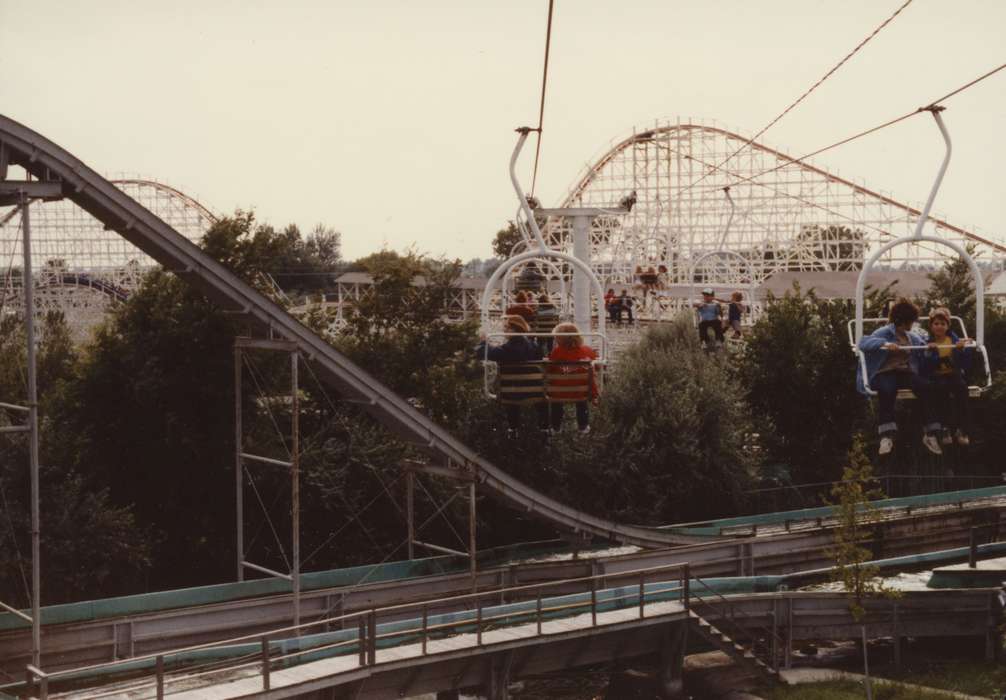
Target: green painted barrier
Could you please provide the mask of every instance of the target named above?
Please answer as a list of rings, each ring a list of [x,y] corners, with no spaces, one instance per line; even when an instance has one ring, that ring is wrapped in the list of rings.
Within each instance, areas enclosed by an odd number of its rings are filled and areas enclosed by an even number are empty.
[[[659,529],[679,534],[697,536],[720,536],[725,529],[738,529],[781,524],[832,517],[834,510],[832,505],[812,508],[720,519],[696,523],[689,523],[664,526]],[[871,503],[872,507],[880,510],[891,509],[918,508],[952,504],[965,501],[1006,496],[1006,485],[982,488],[879,500]]]
[[[42,626],[99,620],[230,601],[291,592],[291,583],[278,577],[156,592],[42,607]],[[409,560],[302,574],[302,592],[355,585],[362,582],[375,583],[468,571],[468,560],[455,556],[439,556],[423,559]],[[480,565],[488,568],[514,559],[552,553],[565,546],[560,540],[499,547],[480,553]],[[29,623],[10,613],[2,613],[0,617],[0,631],[28,627]]]

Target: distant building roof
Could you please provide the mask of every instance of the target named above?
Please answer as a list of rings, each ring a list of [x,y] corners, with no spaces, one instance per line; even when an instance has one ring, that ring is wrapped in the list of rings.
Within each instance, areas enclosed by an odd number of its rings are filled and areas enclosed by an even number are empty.
[[[829,299],[854,299],[859,275],[859,271],[802,271],[800,272],[778,272],[766,279],[759,288],[759,297],[763,297],[770,293],[776,296],[781,296],[792,289],[794,283],[798,283],[803,293],[813,289],[818,297]],[[910,297],[921,296],[931,285],[927,271],[899,271],[878,270],[870,272],[867,278],[867,287],[875,289],[882,288],[892,284],[896,293]]]

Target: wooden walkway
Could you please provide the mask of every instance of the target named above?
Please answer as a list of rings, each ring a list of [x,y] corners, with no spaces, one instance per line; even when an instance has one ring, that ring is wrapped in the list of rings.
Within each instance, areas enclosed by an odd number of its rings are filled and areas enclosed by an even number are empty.
[[[427,652],[424,657],[421,643],[412,643],[376,650],[376,664],[361,667],[357,653],[337,656],[272,671],[270,675],[270,691],[264,691],[260,664],[253,662],[243,668],[210,673],[193,678],[184,674],[166,676],[164,694],[174,700],[222,700],[257,697],[288,697],[298,694],[299,687],[326,679],[325,685],[340,685],[381,673],[385,669],[404,666],[412,667],[435,663],[449,657],[493,654],[503,645],[509,648],[549,643],[550,639],[567,638],[571,635],[588,636],[592,630],[640,622],[639,607],[597,613],[596,629],[589,612],[561,619],[542,621],[540,637],[536,622],[483,630],[481,647],[474,632],[427,640]],[[50,695],[51,698],[72,698],[79,700],[152,700],[157,692],[148,680],[142,683],[123,682],[115,685]],[[680,601],[651,602],[645,605],[645,620],[685,615],[686,611]]]

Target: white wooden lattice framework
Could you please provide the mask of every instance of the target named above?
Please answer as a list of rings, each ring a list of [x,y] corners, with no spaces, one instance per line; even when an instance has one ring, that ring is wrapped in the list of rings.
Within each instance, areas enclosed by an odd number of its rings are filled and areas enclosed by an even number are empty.
[[[788,155],[764,145],[752,142],[722,167],[728,157],[747,143],[748,138],[720,127],[679,120],[675,122],[657,122],[651,129],[639,129],[614,143],[579,176],[560,206],[604,206],[634,191],[638,202],[628,215],[598,220],[592,231],[592,261],[606,284],[633,284],[635,268],[666,265],[670,283],[687,283],[692,261],[709,252],[726,249],[739,253],[749,264],[713,257],[710,268],[696,270],[696,281],[732,284],[747,280],[759,282],[776,271],[859,270],[865,257],[889,240],[911,233],[920,209],[808,163],[797,163]],[[973,243],[985,260],[1003,256],[1006,249],[1001,239],[981,236],[933,216],[926,231],[961,244]],[[880,262],[884,267],[915,268],[941,264],[945,253],[944,247],[921,244],[894,249]],[[571,247],[567,228],[563,223],[550,221],[546,231],[550,244],[563,251]],[[726,187],[738,207],[728,235],[723,235],[731,209],[723,191]]]

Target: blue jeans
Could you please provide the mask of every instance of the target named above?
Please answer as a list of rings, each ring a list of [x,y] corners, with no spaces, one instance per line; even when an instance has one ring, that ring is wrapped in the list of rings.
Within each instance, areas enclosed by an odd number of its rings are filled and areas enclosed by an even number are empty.
[[[879,410],[878,433],[883,434],[897,430],[895,410],[898,389],[911,389],[921,405],[925,422],[925,431],[929,433],[939,431],[941,426],[936,417],[936,406],[937,394],[935,385],[928,379],[911,372],[890,372],[878,372],[871,381],[871,388],[878,393]]]
[[[953,429],[961,429],[964,433],[969,433],[969,422],[968,409],[969,389],[967,383],[958,371],[950,375],[936,375],[933,379],[934,389],[938,403],[940,419],[944,426]]]

